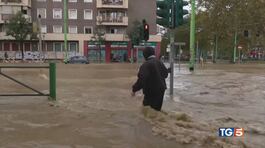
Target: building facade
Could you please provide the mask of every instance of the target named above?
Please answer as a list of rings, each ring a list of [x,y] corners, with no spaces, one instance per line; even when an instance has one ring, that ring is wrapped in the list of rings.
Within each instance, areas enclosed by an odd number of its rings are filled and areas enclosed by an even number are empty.
[[[155,47],[158,56],[160,53],[160,46],[161,36],[157,35],[156,20],[156,2],[152,0],[78,0],[68,0],[67,5],[68,24],[67,29],[67,50],[64,46],[64,0],[1,0],[0,5],[0,26],[1,30],[0,43],[0,56],[3,56],[3,52],[8,52],[10,57],[19,58],[19,53],[16,41],[9,37],[5,36],[5,23],[18,11],[22,11],[25,15],[32,23],[34,27],[34,23],[41,29],[42,48],[39,47],[40,44],[38,40],[33,41],[31,40],[26,41],[23,45],[27,56],[35,56],[40,53],[44,54],[46,59],[63,59],[66,49],[70,56],[79,55],[87,56],[92,61],[98,61],[101,56],[101,61],[110,62],[126,62],[132,57],[140,60],[142,56],[141,52],[144,46],[143,45],[137,46],[133,49],[131,49],[131,44],[127,34],[127,29],[130,28],[134,20],[142,21],[142,19],[146,19],[150,26],[150,39],[146,45]],[[98,32],[104,32],[102,35],[103,41],[99,46],[95,40],[95,35]],[[145,9],[147,5],[149,9]]]

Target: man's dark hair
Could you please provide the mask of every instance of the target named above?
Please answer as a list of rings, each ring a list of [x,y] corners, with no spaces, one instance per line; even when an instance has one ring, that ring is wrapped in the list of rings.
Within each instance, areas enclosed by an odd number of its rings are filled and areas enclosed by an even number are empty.
[[[155,51],[154,48],[150,47],[146,47],[143,52],[143,55],[146,60],[149,59],[147,58],[153,55],[155,55]]]

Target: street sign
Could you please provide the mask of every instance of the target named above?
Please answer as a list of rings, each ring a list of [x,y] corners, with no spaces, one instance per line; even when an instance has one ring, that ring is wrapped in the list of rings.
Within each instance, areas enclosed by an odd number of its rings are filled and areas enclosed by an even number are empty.
[[[184,42],[177,42],[175,43],[174,44],[174,45],[179,46],[185,46],[187,44]]]

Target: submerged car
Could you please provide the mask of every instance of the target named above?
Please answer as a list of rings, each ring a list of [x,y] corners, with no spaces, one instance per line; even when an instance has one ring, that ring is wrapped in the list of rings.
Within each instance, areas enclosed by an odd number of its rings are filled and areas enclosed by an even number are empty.
[[[67,64],[89,64],[89,61],[87,57],[83,56],[75,56],[71,57],[68,61],[64,62]]]

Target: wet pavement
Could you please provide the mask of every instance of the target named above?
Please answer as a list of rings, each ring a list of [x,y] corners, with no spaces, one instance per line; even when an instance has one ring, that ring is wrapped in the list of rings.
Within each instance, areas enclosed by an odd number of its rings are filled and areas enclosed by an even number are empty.
[[[130,97],[130,89],[135,80],[138,66],[129,64],[97,65],[66,65],[60,64],[57,69],[58,95],[58,103],[49,103],[45,97],[0,97],[0,147],[15,148],[110,148],[174,148],[178,147],[182,148],[229,147],[246,147],[261,148],[265,147],[263,141],[265,137],[265,92],[264,88],[265,80],[265,65],[207,65],[191,74],[188,70],[186,65],[182,65],[180,72],[176,67],[174,91],[174,97],[165,96],[165,102],[163,106],[163,113],[154,113],[151,109],[142,109],[141,102],[143,97],[140,92],[135,98]],[[34,70],[7,70],[6,72],[35,87],[44,92],[48,92],[48,71]],[[218,138],[218,127],[240,127],[245,129],[245,138]],[[1,92],[29,92],[1,77],[0,78],[0,86]]]

